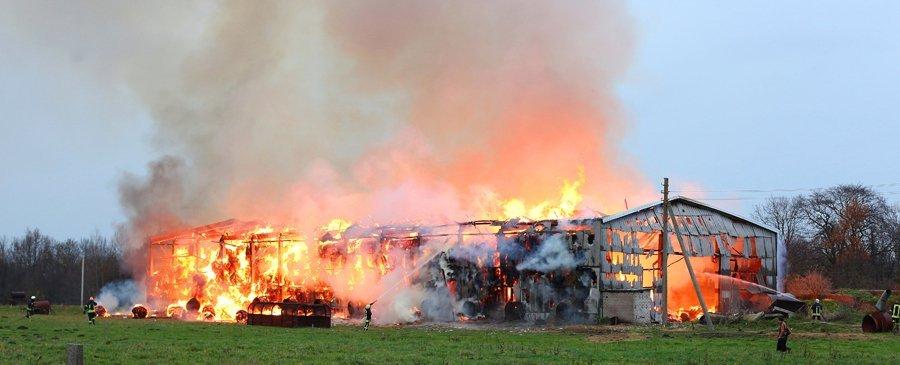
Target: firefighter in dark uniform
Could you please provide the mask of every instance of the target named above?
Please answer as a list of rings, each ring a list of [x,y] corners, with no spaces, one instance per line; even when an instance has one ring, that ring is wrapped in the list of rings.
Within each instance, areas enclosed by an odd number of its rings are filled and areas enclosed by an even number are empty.
[[[892,308],[891,315],[892,320],[894,323],[894,333],[896,333],[900,332],[900,304],[894,304]]]
[[[372,305],[375,303],[374,302],[367,304],[365,307],[365,315],[364,330],[368,330],[372,315]]]
[[[823,307],[819,299],[815,299],[815,303],[811,306],[812,312],[812,319],[815,320],[822,321],[823,319],[822,313]]]
[[[97,304],[94,300],[94,297],[89,297],[89,301],[84,305],[83,313],[87,314],[88,322],[90,324],[95,324],[96,313],[95,310]]]
[[[29,318],[34,314],[35,310],[35,305],[36,297],[32,296],[27,300],[26,305],[26,315],[25,313],[26,318]]]

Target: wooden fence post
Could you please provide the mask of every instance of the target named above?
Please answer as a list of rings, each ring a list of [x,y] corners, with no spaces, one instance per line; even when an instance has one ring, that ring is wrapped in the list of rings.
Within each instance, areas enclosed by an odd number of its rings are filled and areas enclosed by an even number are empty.
[[[67,354],[66,365],[84,365],[83,352],[83,344],[69,344],[67,350]]]

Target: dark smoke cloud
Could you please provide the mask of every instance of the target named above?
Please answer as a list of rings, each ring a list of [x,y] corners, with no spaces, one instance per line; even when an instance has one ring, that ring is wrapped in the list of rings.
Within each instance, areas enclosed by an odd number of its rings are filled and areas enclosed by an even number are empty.
[[[186,227],[186,223],[198,212],[197,207],[192,205],[190,201],[191,194],[187,189],[190,179],[183,161],[174,157],[166,156],[148,164],[148,176],[139,176],[129,173],[123,174],[119,186],[119,198],[127,218],[127,223],[119,226],[119,234],[127,238],[122,241],[128,267],[142,270],[144,266],[147,248],[145,243],[148,236],[168,230]],[[137,275],[143,272],[134,271]]]

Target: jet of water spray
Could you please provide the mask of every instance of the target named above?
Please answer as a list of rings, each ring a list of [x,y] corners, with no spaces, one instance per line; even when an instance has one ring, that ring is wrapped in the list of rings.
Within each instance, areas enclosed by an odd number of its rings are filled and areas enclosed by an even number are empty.
[[[717,278],[729,280],[731,283],[741,285],[755,289],[768,294],[783,294],[783,293],[765,286],[759,284],[729,276],[707,272],[701,274]]]

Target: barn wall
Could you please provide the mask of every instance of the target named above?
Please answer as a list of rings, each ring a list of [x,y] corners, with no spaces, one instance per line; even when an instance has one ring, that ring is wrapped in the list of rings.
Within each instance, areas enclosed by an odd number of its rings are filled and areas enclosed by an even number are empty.
[[[683,200],[672,200],[671,207],[675,217],[670,217],[669,233],[671,261],[679,259],[683,253],[674,234],[673,223],[677,223],[685,248],[692,257],[706,257],[719,264],[715,272],[724,276],[731,276],[775,289],[777,284],[777,234],[770,230],[718,210],[693,204]],[[573,240],[573,248],[584,250],[584,266],[595,270],[599,278],[597,286],[602,290],[652,289],[658,293],[662,288],[658,264],[662,225],[662,205],[658,204],[625,215],[606,220],[600,218],[579,222],[590,229],[579,233]],[[716,302],[707,303],[726,312],[733,300],[737,298],[737,289],[728,278],[716,284]]]
[[[602,308],[602,316],[608,318],[616,317],[622,322],[645,324],[651,322],[651,318],[652,302],[648,291],[644,290],[638,291],[608,291],[603,293]]]

